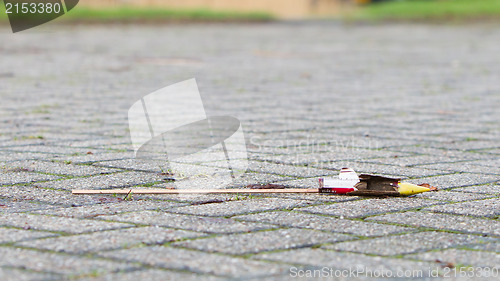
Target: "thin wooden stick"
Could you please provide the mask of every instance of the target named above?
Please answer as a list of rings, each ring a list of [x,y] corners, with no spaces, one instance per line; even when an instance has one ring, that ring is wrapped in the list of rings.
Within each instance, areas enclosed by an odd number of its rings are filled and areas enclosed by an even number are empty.
[[[184,189],[180,190],[162,189],[120,189],[98,190],[72,190],[72,194],[76,195],[91,194],[222,194],[245,193],[319,193],[319,189],[288,188],[284,189]]]

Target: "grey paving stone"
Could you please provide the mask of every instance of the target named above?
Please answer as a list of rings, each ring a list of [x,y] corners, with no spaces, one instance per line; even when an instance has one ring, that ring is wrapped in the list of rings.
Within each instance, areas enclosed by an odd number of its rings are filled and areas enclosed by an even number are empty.
[[[329,194],[307,193],[285,193],[281,194],[268,195],[265,197],[276,198],[282,198],[300,200],[306,200],[311,201],[315,204],[330,202],[342,202],[358,200],[363,197],[353,196],[342,196]],[[293,185],[292,181],[288,182],[282,182],[286,184],[291,184],[292,187]],[[300,185],[300,187],[304,187],[304,185]],[[296,180],[299,182],[302,180]]]
[[[320,176],[331,175],[335,175],[338,173],[335,171],[318,169],[310,167],[279,164],[267,162],[251,161],[249,164],[248,170],[250,171],[262,173],[267,173],[283,175],[302,178],[307,177]]]
[[[149,227],[139,227],[116,230],[96,232],[88,234],[77,235],[43,239],[28,241],[17,243],[17,245],[41,249],[70,253],[80,254],[88,252],[94,252],[122,248],[126,248],[141,244],[160,244],[186,238],[193,238],[203,236],[203,234],[190,231],[177,230],[154,226]]]
[[[500,261],[500,254],[492,253],[493,252],[474,251],[458,249],[447,249],[440,251],[434,251],[423,253],[408,255],[405,256],[405,258],[416,259],[421,260],[434,261],[438,260],[443,263],[449,263],[457,265],[463,265],[468,266],[481,267],[498,268]]]
[[[284,262],[297,265],[306,265],[320,268],[327,267],[337,270],[352,270],[355,274],[347,277],[362,277],[370,273],[367,271],[379,271],[379,273],[389,271],[394,275],[403,273],[408,270],[422,270],[422,277],[428,276],[428,268],[433,264],[426,262],[418,262],[400,259],[366,255],[362,254],[331,251],[331,250],[305,248],[285,251],[257,254],[251,258],[262,260],[261,259],[273,261]]]
[[[49,159],[53,156],[52,155],[44,153],[36,153],[32,152],[18,153],[14,152],[0,151],[0,161],[5,162],[17,161],[24,160],[40,160]]]
[[[72,147],[79,148],[79,147],[86,148],[101,148],[106,147],[104,148],[123,149],[130,150],[131,148],[130,139],[126,138],[122,136],[108,137],[104,137],[102,136],[97,138],[96,137],[92,138],[76,138],[73,140],[66,140],[58,142],[59,145]],[[89,116],[82,116],[86,120]]]
[[[123,198],[115,198],[111,196],[81,195],[76,196],[72,195],[70,191],[62,191],[42,188],[35,186],[5,186],[0,188],[0,196],[11,198],[13,199],[8,202],[15,204],[23,203],[27,208],[25,211],[49,208],[55,208],[61,206],[75,206],[88,205],[106,202],[117,202]],[[37,202],[47,203],[52,205],[37,204]],[[8,203],[4,203],[3,204],[8,205]]]
[[[109,272],[114,272],[131,269],[136,266],[121,262],[110,261],[99,259],[68,255],[42,252],[18,248],[6,247],[0,247],[0,266],[9,267],[15,267],[42,272],[47,272],[66,275],[66,279],[70,277],[74,277],[87,274],[101,274]]]
[[[66,128],[61,128],[58,130],[48,130],[44,132],[40,132],[36,135],[21,135],[20,138],[24,138],[43,137],[43,142],[39,143],[28,143],[31,145],[39,144],[42,145],[59,146],[61,142],[69,141],[77,139],[90,139],[102,137],[91,133],[87,134],[81,131],[87,129],[86,127],[80,127],[80,131],[76,130],[69,130]],[[57,124],[59,121],[47,122],[49,123],[40,122],[43,117],[34,115],[32,120],[25,120],[26,125],[32,125],[38,127],[45,127]],[[72,123],[69,120],[65,120],[69,127],[76,126],[76,124]],[[53,116],[57,118],[65,118],[67,114],[60,115],[54,114]],[[32,114],[27,112],[28,116]]]
[[[296,188],[318,188],[319,186],[319,178],[321,177],[315,177],[313,178],[305,178],[293,180],[289,180],[274,182],[272,184],[282,185],[287,187]],[[314,194],[317,195],[319,194]]]
[[[185,205],[185,203],[172,202],[166,201],[138,200],[130,201],[125,201],[121,201],[116,203],[106,203],[106,201],[100,204],[94,205],[91,207],[87,206],[60,208],[56,208],[48,210],[35,211],[31,213],[77,218],[91,218],[99,216],[99,218],[104,218],[105,215],[112,215],[127,212],[136,212],[144,210],[163,210]]]
[[[498,42],[497,23],[466,25],[389,24],[375,25],[344,25],[329,21],[307,22],[229,25],[179,25],[174,28],[150,25],[109,25],[75,26],[69,29],[49,24],[50,34],[33,32],[28,36],[14,36],[7,26],[0,26],[1,55],[0,70],[0,162],[7,164],[32,159],[38,164],[37,171],[53,171],[68,176],[95,175],[109,168],[105,163],[127,170],[159,172],[154,167],[132,165],[134,153],[130,144],[127,111],[134,102],[157,89],[191,77],[198,79],[207,116],[230,115],[239,119],[246,136],[251,161],[268,160],[274,163],[256,168],[234,185],[276,182],[316,187],[315,180],[317,169],[336,171],[352,162],[362,172],[408,177],[416,184],[427,181],[440,188],[477,195],[469,205],[468,196],[441,192],[423,194],[412,198],[435,203],[459,202],[442,206],[458,214],[491,215],[494,220],[499,216],[485,206],[482,199],[496,200],[498,196],[498,176],[499,136],[498,119]],[[73,196],[55,180],[40,188],[35,184],[0,186],[1,216],[19,212],[32,212],[71,206],[87,206],[89,212],[77,207],[57,211],[58,217],[48,225],[68,222],[63,216],[85,217],[128,209],[120,204],[122,197],[102,196]],[[320,205],[316,212],[329,214],[328,200],[339,201],[345,197],[288,194],[259,199],[262,195],[134,196],[134,199],[168,200],[199,205],[184,207],[185,212],[208,209],[209,213],[218,216],[280,210],[283,206],[293,208],[297,201]],[[193,257],[180,251],[157,254],[171,256],[177,272],[217,272],[232,279],[273,280],[290,280],[290,265],[265,262],[248,266],[249,260],[194,251]],[[96,177],[65,182],[79,188],[109,188],[123,184],[140,185],[151,180],[124,173],[124,178]],[[420,209],[416,201],[389,201],[378,208],[357,203],[346,205],[349,213],[380,214],[405,210],[408,204]],[[107,272],[87,270],[84,276],[73,276],[74,267],[68,267],[63,279],[98,276],[108,276]],[[47,270],[61,266],[58,259],[43,255]],[[149,209],[148,201],[134,200],[133,212]],[[135,256],[138,262],[132,265],[143,271],[151,269],[151,264],[140,264],[142,257]],[[22,262],[37,265],[36,256],[25,255]],[[488,243],[479,251],[496,252],[496,244]],[[36,273],[16,265],[13,274]],[[78,163],[94,164],[92,170],[79,169]],[[249,202],[210,204],[217,201],[242,200]],[[207,49],[206,38],[218,38]],[[396,265],[392,259],[386,263],[382,256],[379,263]],[[479,246],[468,244],[457,246],[466,249]],[[196,187],[205,188],[208,183],[199,181]],[[334,216],[343,216],[339,210],[330,210]],[[289,168],[286,164],[300,164],[304,167]],[[395,239],[399,236],[391,234],[380,238]],[[55,161],[54,166],[45,166],[46,161]],[[125,276],[137,268],[126,268]],[[427,246],[416,237],[415,244]],[[71,33],[71,40],[64,40],[66,33]],[[435,278],[455,281],[461,278]],[[116,203],[109,211],[104,206]],[[265,201],[263,208],[253,206]],[[92,256],[92,261],[104,261]],[[158,187],[169,186],[162,182]]]
[[[421,177],[441,175],[451,173],[446,171],[440,170],[426,169],[415,167],[406,167],[389,164],[380,164],[368,162],[370,161],[374,162],[381,158],[372,159],[355,161],[339,161],[327,163],[321,163],[319,167],[334,169],[338,170],[344,167],[349,167],[355,170],[359,174],[363,173],[385,175],[394,177],[398,178]]]
[[[475,233],[500,236],[500,222],[496,220],[453,215],[425,212],[419,211],[421,212],[409,212],[390,214],[372,217],[368,218],[367,220],[379,221],[413,226],[433,228],[435,229],[459,231],[466,233]]]
[[[451,173],[461,172],[465,172],[485,174],[492,174],[496,175],[500,173],[500,168],[498,163],[497,165],[498,160],[487,159],[489,160],[479,160],[468,162],[446,163],[436,164],[432,163],[420,167],[427,169],[435,169],[443,171],[447,171]]]
[[[313,268],[304,269],[304,271],[300,271],[295,267],[292,266],[287,274],[278,276],[262,277],[254,278],[249,280],[272,281],[286,281],[292,278],[302,281],[308,281],[317,280],[321,278],[320,280],[335,280],[339,281],[350,280],[354,281],[363,280],[376,280],[370,277],[362,276],[356,276],[354,272],[350,277],[349,275],[351,274],[346,272],[345,276],[349,277],[335,277],[335,270],[331,275],[327,268],[328,275],[325,274],[321,275],[321,269],[311,269]],[[338,275],[342,274],[339,271]],[[314,270],[320,270],[316,272]],[[334,277],[328,277],[333,275]]]
[[[10,185],[24,183],[28,183],[35,182],[52,180],[57,179],[62,177],[59,176],[42,174],[38,173],[22,172],[14,172],[2,171],[2,173],[0,173],[0,185]]]
[[[4,268],[0,267],[0,279],[4,281],[28,281],[57,280],[62,279],[61,275],[45,273],[41,272],[33,272],[19,269],[9,268]]]
[[[471,153],[471,154],[462,153],[455,156],[450,156],[443,153],[441,154],[411,155],[412,156],[402,156],[386,158],[381,158],[366,160],[366,162],[370,163],[374,163],[397,166],[407,168],[411,167],[415,167],[427,169],[431,169],[443,171],[450,173],[457,172],[475,172],[468,169],[467,163],[461,162],[464,160],[470,160],[480,159],[485,156],[478,156]],[[462,169],[458,170],[450,169],[450,167],[458,167],[462,164]]]
[[[363,240],[343,242],[330,245],[325,245],[321,247],[329,249],[385,256],[389,256],[414,253],[436,249],[444,249],[448,248],[482,243],[496,241],[495,239],[470,235],[438,232],[421,232],[419,233],[406,234],[398,236],[390,236]]]
[[[239,178],[235,179],[232,185],[232,186],[239,187],[244,187],[250,184],[265,184],[275,182],[285,181],[295,179],[295,178],[288,176],[263,173],[247,172],[244,174]]]
[[[255,173],[249,172],[243,174],[239,177],[235,178],[232,182],[226,179],[228,175],[226,169],[218,168],[214,168],[218,171],[213,171],[211,167],[199,165],[187,165],[183,164],[184,167],[190,166],[181,172],[186,176],[180,179],[177,179],[173,182],[166,180],[166,181],[155,184],[154,187],[167,188],[175,187],[179,189],[188,189],[199,186],[203,187],[203,189],[217,189],[221,188],[244,187],[250,184],[265,184],[277,181],[283,181],[293,179],[292,177],[272,174]],[[173,170],[175,175],[176,170]],[[166,177],[163,175],[162,179]]]
[[[293,129],[289,130],[273,130],[262,135],[258,134],[249,140],[250,145],[249,150],[253,152],[279,154],[284,150],[287,154],[291,154],[303,152],[312,153],[331,152],[339,150],[346,150],[352,148],[375,148],[371,142],[372,140],[354,137],[350,134],[342,134],[342,126],[338,125],[335,131],[329,130],[317,130],[323,127],[331,126],[332,120],[320,120],[316,117],[313,123],[307,115],[303,117],[295,115],[289,116],[286,120],[282,119],[274,119],[273,122],[290,123],[296,124],[300,123],[306,131],[297,130]],[[270,120],[255,120],[259,116],[255,116],[251,119],[257,121],[254,123],[257,127],[262,121],[267,122]],[[261,128],[256,127],[255,130],[249,129],[250,132],[262,132]],[[347,124],[347,120],[340,120],[337,117],[335,121],[343,121]],[[281,125],[276,124],[279,128]]]
[[[116,168],[129,170],[144,171],[160,173],[160,172],[165,171],[169,168],[168,163],[164,161],[149,160],[141,159],[123,159],[119,160],[102,161],[93,163],[92,165],[98,167]]]
[[[483,217],[495,217],[500,215],[500,201],[497,197],[493,199],[490,199],[473,201],[442,205],[443,206],[433,206],[423,209],[428,211],[448,213],[455,214],[467,215]]]
[[[0,214],[0,225],[17,227],[27,229],[42,230],[72,233],[82,233],[86,232],[122,228],[131,226],[130,224],[100,221],[87,219],[80,219],[57,217],[51,216],[20,213],[13,213],[9,214]]]
[[[459,202],[470,201],[489,198],[493,197],[495,195],[487,194],[481,194],[466,192],[460,192],[464,189],[460,188],[452,191],[447,191],[441,190],[437,192],[429,192],[421,193],[418,197],[442,201],[455,202]]]
[[[235,234],[195,240],[176,242],[172,244],[175,245],[186,247],[203,251],[224,253],[237,255],[282,249],[287,249],[300,247],[311,246],[323,243],[355,239],[354,237],[342,234],[331,234],[312,230],[300,229],[280,229],[278,230],[266,231],[244,234]]]
[[[126,159],[124,160],[99,162],[94,164],[99,166],[120,167],[137,171],[149,171],[157,174],[171,172],[175,175],[171,176],[162,176],[162,178],[176,178],[175,182],[168,181],[165,183],[161,183],[157,186],[165,187],[166,186],[172,187],[187,188],[182,185],[185,181],[189,182],[185,185],[192,186],[205,186],[210,189],[213,179],[221,175],[225,176],[227,168],[219,169],[197,164],[177,164],[174,168],[166,161],[142,159]],[[177,169],[182,169],[182,171],[175,170]],[[227,167],[227,159],[225,164]],[[216,186],[213,188],[221,188]],[[275,178],[282,178],[278,176]],[[247,175],[243,175],[245,178]],[[227,184],[231,184],[229,181]]]
[[[54,174],[62,175],[75,176],[85,176],[102,174],[106,174],[118,171],[117,169],[113,169],[97,167],[93,167],[88,165],[76,165],[63,163],[59,162],[43,161],[18,161],[7,163],[8,169],[21,169],[33,172],[33,171],[38,172]]]
[[[133,152],[110,152],[109,153],[91,154],[78,155],[74,155],[61,156],[56,159],[60,162],[66,163],[70,162],[72,164],[91,164],[100,161],[113,160],[130,159],[134,158]]]
[[[387,149],[392,151],[399,152],[413,153],[418,155],[422,155],[433,156],[443,160],[441,162],[455,162],[458,160],[475,160],[480,159],[491,158],[491,155],[484,155],[474,152],[467,152],[456,150],[449,149],[445,148],[436,148],[428,146],[433,142],[426,142],[428,143],[411,146],[404,146],[389,148]],[[428,161],[423,161],[418,164],[423,164]],[[445,168],[447,164],[443,164]],[[452,161],[447,161],[447,159],[451,160]]]
[[[478,130],[472,133],[471,132],[457,133],[456,133],[452,135],[458,137],[462,140],[468,141],[479,140],[493,140],[498,139],[499,133],[494,130],[488,130],[484,129],[486,130]]]
[[[88,177],[67,179],[56,181],[51,181],[37,184],[37,186],[62,190],[85,189],[103,189],[120,188],[141,185],[148,183],[152,183],[163,180],[163,177],[155,173],[135,172],[122,172],[124,173],[119,173],[104,175],[100,175]]]
[[[8,198],[10,199],[0,199],[0,209],[1,213],[11,213],[24,212],[38,210],[49,209],[54,208],[54,207],[50,205],[37,202],[33,202],[28,200],[20,200],[12,199]],[[15,187],[7,187],[10,188],[17,188]]]
[[[193,281],[197,280],[204,281],[216,281],[229,280],[225,278],[192,273],[180,272],[164,270],[154,269],[146,269],[144,270],[139,270],[128,272],[107,274],[96,277],[77,279],[80,281],[112,281],[116,280],[125,281],[135,281],[139,280],[160,281],[176,281],[180,280]]]
[[[282,273],[287,271],[289,266],[256,261],[237,257],[233,257],[222,255],[169,247],[159,246],[153,246],[106,252],[101,253],[102,256],[133,262],[140,262],[148,265],[171,269],[187,270],[202,274],[206,273],[220,276],[235,277],[241,277],[264,276]]]
[[[455,142],[451,143],[433,143],[432,146],[433,147],[439,148],[454,149],[462,151],[466,151],[482,149],[497,148],[498,148],[498,144],[499,143],[494,140],[476,140],[472,141]]]
[[[478,250],[495,252],[500,253],[500,242],[496,243],[491,243],[475,245],[468,247],[468,248],[472,249],[476,249]]]
[[[310,207],[295,208],[296,211],[328,215],[350,218],[356,218],[369,216],[379,214],[401,211],[433,205],[442,204],[441,202],[437,201],[411,197],[409,198],[398,198],[368,199],[336,203],[325,205],[310,206]]]
[[[441,176],[437,176],[425,178],[419,178],[418,181],[421,182],[425,182],[437,187],[440,189],[448,189],[452,188],[469,186],[473,185],[477,185],[494,182],[500,180],[498,175],[472,174],[474,173],[461,173],[459,174],[445,175]]]
[[[53,233],[36,231],[30,230],[26,230],[11,228],[6,228],[2,227],[1,229],[0,227],[0,243],[6,243],[17,242],[25,240],[30,240],[34,239],[50,237],[57,236],[57,235]]]
[[[279,155],[273,154],[259,154],[255,155],[255,160],[265,161],[281,163],[291,165],[300,165],[309,164],[321,169],[328,168],[319,164],[323,162],[342,161],[352,161],[380,157],[386,157],[394,154],[393,152],[389,152],[380,150],[365,149],[357,148],[355,149],[349,149],[332,152],[316,153],[288,153]]]
[[[479,152],[484,153],[488,155],[493,154],[500,155],[500,148],[497,148],[493,149],[488,149],[482,150]]]
[[[13,146],[8,147],[9,151],[22,152],[33,152],[46,153],[56,155],[85,155],[89,152],[96,153],[102,152],[103,151],[93,149],[85,148],[80,148],[65,146],[61,146],[49,144],[51,141],[47,141],[43,144],[35,145]]]
[[[455,191],[459,191],[475,193],[488,194],[492,194],[498,196],[500,193],[500,183],[499,182],[495,183],[482,185],[459,188],[455,189]]]
[[[171,212],[186,214],[200,215],[207,216],[229,216],[248,213],[273,210],[288,209],[310,205],[312,202],[304,200],[282,199],[270,198],[265,198],[261,199],[251,199],[225,202],[221,203],[206,204],[194,206],[190,206],[175,208],[168,211]]]
[[[145,224],[159,226],[171,227],[209,233],[227,233],[250,232],[252,231],[273,228],[273,226],[259,223],[245,222],[239,222],[232,219],[206,217],[200,216],[184,215],[153,211],[141,211],[109,216],[100,216],[96,218],[113,221],[127,222],[139,224]]]
[[[362,236],[383,236],[383,235],[413,231],[413,228],[395,226],[393,225],[385,225],[361,221],[341,219],[316,215],[292,212],[287,212],[279,211],[277,212],[268,212],[232,217],[235,219],[239,220],[269,223],[282,226],[313,229],[333,232],[344,233]]]
[[[216,202],[225,202],[241,200],[253,198],[259,198],[263,197],[256,194],[251,197],[249,195],[241,194],[181,194],[183,195],[175,194],[166,194],[164,195],[144,195],[144,197],[150,200],[168,200],[173,202],[186,203],[190,205],[199,205],[208,204]],[[134,195],[133,198],[139,197],[139,195]]]

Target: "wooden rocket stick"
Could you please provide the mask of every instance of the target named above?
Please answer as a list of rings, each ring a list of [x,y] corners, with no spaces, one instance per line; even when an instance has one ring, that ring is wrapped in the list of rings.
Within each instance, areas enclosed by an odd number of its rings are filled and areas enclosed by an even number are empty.
[[[164,189],[120,189],[98,190],[72,190],[72,194],[76,195],[93,194],[223,194],[246,193],[320,193],[320,190],[317,188],[312,189],[296,188],[287,188],[285,189],[184,189],[180,190]]]

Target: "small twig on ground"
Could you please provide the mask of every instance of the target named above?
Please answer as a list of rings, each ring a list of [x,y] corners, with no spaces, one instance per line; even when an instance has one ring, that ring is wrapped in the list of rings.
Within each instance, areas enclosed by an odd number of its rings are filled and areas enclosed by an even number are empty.
[[[131,200],[132,198],[132,189],[130,189],[130,190],[124,198],[123,200],[128,201],[126,200]]]

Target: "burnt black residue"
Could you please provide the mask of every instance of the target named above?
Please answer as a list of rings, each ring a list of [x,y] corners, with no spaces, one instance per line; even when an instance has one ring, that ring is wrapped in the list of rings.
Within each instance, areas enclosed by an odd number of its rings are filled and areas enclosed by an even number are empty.
[[[245,187],[252,189],[282,189],[289,188],[288,186],[277,184],[250,184],[252,185],[248,185]]]
[[[196,202],[195,202],[190,205],[203,205],[208,204],[221,203],[225,202],[225,200],[217,199],[213,199],[211,200]]]

